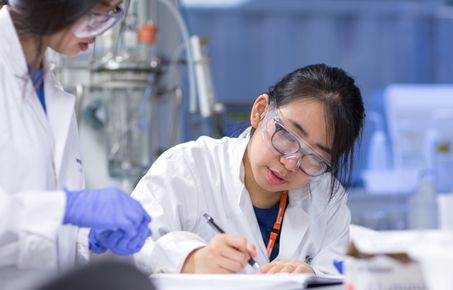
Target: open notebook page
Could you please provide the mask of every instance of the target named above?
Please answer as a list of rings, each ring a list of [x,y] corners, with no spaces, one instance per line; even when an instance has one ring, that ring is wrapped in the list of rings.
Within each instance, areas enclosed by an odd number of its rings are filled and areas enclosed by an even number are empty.
[[[310,284],[322,283],[323,284],[337,284],[342,282],[341,278],[318,278],[310,274],[279,274],[271,275],[249,274],[161,274],[155,274],[150,276],[158,290],[256,290],[273,290],[277,289],[282,290],[286,290],[305,289]]]

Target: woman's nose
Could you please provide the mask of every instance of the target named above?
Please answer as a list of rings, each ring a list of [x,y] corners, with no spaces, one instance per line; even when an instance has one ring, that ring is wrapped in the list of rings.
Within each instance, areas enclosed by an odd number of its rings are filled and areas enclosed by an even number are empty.
[[[287,170],[290,171],[296,172],[298,169],[298,161],[299,157],[295,156],[281,156],[280,158],[280,162],[284,165]]]

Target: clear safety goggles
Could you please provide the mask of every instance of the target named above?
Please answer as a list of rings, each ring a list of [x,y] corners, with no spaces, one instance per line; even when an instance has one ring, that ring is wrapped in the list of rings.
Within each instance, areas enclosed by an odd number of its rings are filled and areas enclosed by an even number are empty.
[[[316,177],[332,170],[330,162],[317,153],[302,137],[298,136],[285,127],[281,121],[275,108],[270,108],[267,112],[265,118],[262,123],[262,130],[263,128],[265,138],[269,141],[274,149],[285,158],[295,160],[297,168],[310,177]]]
[[[120,2],[112,11],[106,12],[91,11],[86,15],[81,18],[75,25],[72,30],[75,36],[79,38],[89,38],[94,37],[100,35],[106,31],[111,28],[119,21],[124,17],[125,13],[125,6],[124,2]]]

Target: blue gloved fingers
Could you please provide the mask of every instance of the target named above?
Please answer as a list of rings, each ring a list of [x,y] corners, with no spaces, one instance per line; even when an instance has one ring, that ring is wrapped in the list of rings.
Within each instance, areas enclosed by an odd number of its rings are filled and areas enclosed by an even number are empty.
[[[138,232],[136,231],[140,226],[144,219],[148,224],[151,219],[150,217],[139,202],[128,195],[124,193],[121,197],[122,201],[121,212],[124,216],[129,222],[129,223],[125,220],[118,216],[120,224],[119,229],[123,230],[129,238],[136,236]],[[135,229],[132,230],[130,227],[130,224],[134,225]]]
[[[90,230],[89,237],[88,235],[89,243],[89,250],[97,254],[101,254],[105,252],[106,252],[107,248],[104,247],[96,237],[96,233],[94,230]]]
[[[115,232],[120,231],[124,232],[125,236],[128,237],[132,237],[136,235],[137,235],[137,227],[134,222],[134,221],[126,216],[124,216],[119,214],[119,215],[114,218],[116,226],[115,231]]]
[[[96,237],[100,244],[104,247],[108,249],[110,249],[110,245],[109,240],[111,236],[114,232],[115,231],[103,231],[101,232],[97,232]]]
[[[149,215],[140,203],[136,200],[131,197],[130,196],[127,204],[128,208],[129,209],[125,209],[128,211],[129,217],[134,224],[138,227],[143,221],[144,220],[148,222],[146,223],[150,223],[151,219]]]
[[[127,253],[123,248],[119,247],[119,245],[123,239],[124,237],[124,232],[120,231],[111,231],[107,232],[103,232],[99,237],[99,239],[103,245],[107,248],[113,253],[120,256],[124,256],[128,254]]]
[[[150,236],[151,232],[147,227],[146,220],[142,224],[146,226],[141,228],[137,235],[131,239],[126,237],[125,233],[121,231],[103,231],[98,233],[97,238],[102,245],[108,249],[113,253],[120,256],[124,256],[131,255],[139,251],[143,246],[147,238]]]
[[[151,230],[147,228],[143,235],[139,241],[135,246],[135,248],[132,248],[132,251],[135,253],[140,251],[146,242],[146,241],[151,235]]]
[[[124,233],[122,233],[121,232],[120,237],[116,242],[116,244],[114,248],[114,253],[121,256],[126,256],[131,254],[128,248],[128,245],[131,239],[127,237],[126,237]],[[140,235],[140,233],[137,233],[137,235]]]
[[[141,225],[139,229],[139,233],[134,237],[130,240],[127,246],[128,249],[131,254],[138,252],[143,246],[147,238],[151,235],[151,231],[149,230],[147,221],[145,220],[144,220]]]

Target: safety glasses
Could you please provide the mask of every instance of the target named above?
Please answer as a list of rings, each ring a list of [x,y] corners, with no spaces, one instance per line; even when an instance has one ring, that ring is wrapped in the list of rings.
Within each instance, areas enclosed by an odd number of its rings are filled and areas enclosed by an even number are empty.
[[[286,159],[292,159],[296,161],[296,166],[305,174],[312,177],[316,177],[332,170],[330,162],[324,158],[318,153],[301,137],[293,133],[283,125],[277,113],[276,109],[271,109],[266,113],[266,117],[263,121],[264,136],[271,143],[273,148]]]
[[[106,12],[91,11],[86,15],[79,20],[74,26],[72,30],[75,36],[79,38],[91,38],[100,35],[106,31],[111,28],[119,21],[124,17],[125,13],[125,6],[124,2],[120,2],[112,11]]]

